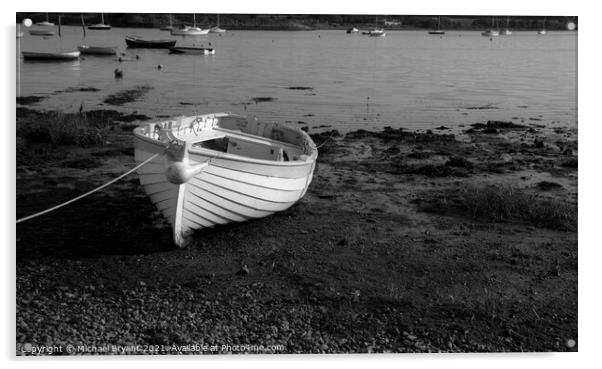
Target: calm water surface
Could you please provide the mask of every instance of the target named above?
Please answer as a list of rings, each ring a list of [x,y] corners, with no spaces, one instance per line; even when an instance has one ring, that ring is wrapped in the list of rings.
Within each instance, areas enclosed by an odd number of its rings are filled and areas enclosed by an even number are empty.
[[[63,37],[44,38],[27,34],[21,40],[21,51],[74,51],[77,45],[118,46],[128,60],[120,63],[116,57],[87,56],[78,62],[25,62],[19,57],[20,96],[49,96],[35,106],[42,109],[76,111],[83,104],[85,110],[110,109],[145,114],[152,117],[224,111],[256,115],[262,119],[307,123],[310,127],[328,125],[345,131],[360,128],[379,128],[386,126],[428,129],[442,125],[452,127],[492,119],[508,120],[516,118],[537,124],[530,118],[541,119],[541,123],[566,126],[577,125],[577,32],[549,32],[544,37],[533,32],[518,32],[490,40],[476,32],[447,32],[443,37],[428,35],[426,31],[388,31],[385,38],[372,38],[360,35],[348,35],[343,31],[282,32],[278,31],[229,31],[222,36],[181,37],[153,29],[113,29],[106,31],[87,30],[85,40],[81,27],[62,27]],[[124,39],[125,34],[136,34],[145,38],[176,38],[181,45],[213,46],[217,52],[211,56],[170,55],[167,50],[127,49]],[[151,90],[138,101],[115,107],[104,104],[103,100],[110,94],[137,86],[151,86]],[[96,87],[99,92],[64,92],[67,88]],[[246,104],[256,97],[273,97],[273,101]],[[112,76],[115,68],[123,69],[124,79],[117,80]],[[312,89],[288,89],[291,87],[308,87]]]

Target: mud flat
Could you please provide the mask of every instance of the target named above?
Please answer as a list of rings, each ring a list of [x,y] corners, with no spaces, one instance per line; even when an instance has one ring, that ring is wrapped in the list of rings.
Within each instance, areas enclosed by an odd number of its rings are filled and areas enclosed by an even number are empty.
[[[191,246],[180,250],[172,247],[169,227],[145,196],[135,176],[68,207],[17,226],[17,354],[23,344],[54,345],[80,344],[149,345],[223,344],[280,345],[286,353],[391,352],[577,351],[577,211],[577,130],[511,126],[497,123],[484,123],[458,135],[388,129],[378,132],[360,130],[343,135],[335,131],[313,134],[321,148],[314,179],[306,196],[290,209],[267,218],[199,232]],[[38,112],[23,110],[17,126],[17,218],[28,215],[88,191],[134,166],[130,123],[95,125],[90,119],[74,125],[83,129],[65,135],[94,133],[95,140],[56,141],[57,136],[31,127]]]

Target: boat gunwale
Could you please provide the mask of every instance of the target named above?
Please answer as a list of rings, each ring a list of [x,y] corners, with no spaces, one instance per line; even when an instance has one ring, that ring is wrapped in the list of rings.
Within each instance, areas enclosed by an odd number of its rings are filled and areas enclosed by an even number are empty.
[[[188,152],[192,154],[207,156],[212,159],[220,159],[280,167],[296,167],[310,165],[316,161],[318,153],[317,147],[309,135],[301,129],[293,128],[304,136],[311,144],[311,155],[305,155],[309,158],[304,161],[297,160],[289,161],[280,161],[252,158],[236,154],[218,151],[200,147],[191,147]],[[150,144],[156,145],[160,148],[168,148],[169,144],[153,138],[152,138],[140,132],[146,127],[144,126],[134,128],[133,132],[136,138]],[[264,140],[268,143],[278,144],[290,146],[295,148],[299,148],[299,146],[259,136],[241,132],[236,132],[223,128],[217,127],[218,129],[223,130],[234,136],[239,135],[244,139],[246,135],[259,139]],[[244,118],[244,116],[226,113],[224,116],[234,116]],[[146,126],[152,124],[153,122],[149,122]],[[155,123],[160,123],[165,121],[154,122]]]

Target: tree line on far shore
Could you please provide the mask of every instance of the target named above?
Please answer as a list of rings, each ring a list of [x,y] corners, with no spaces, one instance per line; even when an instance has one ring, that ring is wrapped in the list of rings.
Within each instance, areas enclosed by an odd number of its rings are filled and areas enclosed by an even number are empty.
[[[301,30],[324,29],[343,29],[351,27],[366,28],[377,26],[389,29],[432,29],[437,28],[438,16],[434,15],[358,15],[350,14],[342,15],[326,14],[322,15],[316,14],[307,15],[299,14],[220,14],[220,27],[228,29],[284,29]],[[494,23],[497,28],[508,27],[515,30],[532,30],[539,29],[544,27],[549,30],[566,30],[569,23],[577,24],[577,16],[486,16],[442,15],[440,19],[442,29],[455,30],[475,30],[490,28]],[[170,24],[170,17],[174,26],[187,25],[193,25],[193,14],[141,13],[104,13],[105,22],[115,27],[131,27],[154,28]],[[29,13],[16,13],[17,23],[26,18],[31,18],[34,22],[45,21],[47,16],[51,22],[58,24],[58,17],[61,16],[61,25],[81,25],[83,15],[85,25],[100,23],[100,14],[94,13]],[[198,13],[195,18],[198,25],[209,27],[217,24],[217,14],[206,14]]]

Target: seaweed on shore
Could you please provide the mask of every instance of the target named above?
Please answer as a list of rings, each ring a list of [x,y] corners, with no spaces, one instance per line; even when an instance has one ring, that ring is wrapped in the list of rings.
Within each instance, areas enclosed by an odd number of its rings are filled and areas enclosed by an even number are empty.
[[[270,97],[254,97],[249,100],[256,103],[254,104],[257,104],[261,102],[268,102],[276,100],[276,98]]]
[[[85,87],[70,87],[63,90],[58,90],[53,93],[55,94],[62,93],[81,92],[99,92],[100,90],[99,88],[93,87],[87,87],[83,86]]]
[[[20,105],[30,105],[35,104],[46,98],[46,96],[20,96],[16,98],[16,103]]]
[[[292,90],[312,90],[315,88],[311,87],[297,86],[293,86],[291,87],[287,87],[287,89]]]
[[[131,102],[135,101],[139,99],[154,88],[150,86],[138,86],[131,89],[123,90],[114,94],[108,96],[102,101],[105,103],[111,105],[119,106]]]
[[[350,139],[362,139],[368,137],[373,137],[385,140],[397,140],[413,142],[450,142],[455,141],[455,136],[452,134],[435,134],[430,131],[424,132],[415,132],[407,131],[402,128],[394,129],[390,127],[385,127],[384,131],[369,131],[361,129],[347,133],[345,138]]]

